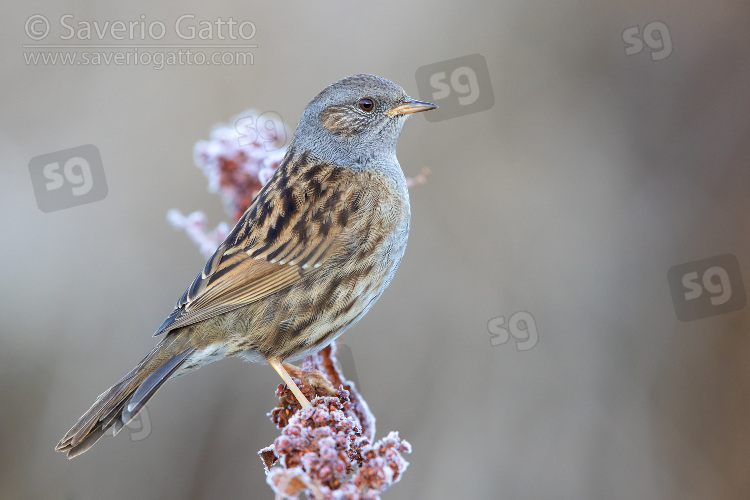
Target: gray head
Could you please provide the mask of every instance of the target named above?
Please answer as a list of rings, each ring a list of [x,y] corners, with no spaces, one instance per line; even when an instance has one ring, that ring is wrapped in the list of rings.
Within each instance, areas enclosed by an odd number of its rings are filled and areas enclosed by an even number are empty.
[[[396,143],[403,124],[410,114],[437,108],[432,104],[411,99],[400,86],[384,78],[367,74],[358,74],[343,79],[330,85],[314,98],[304,110],[290,147],[298,152],[309,151],[322,160],[355,167],[391,163],[395,160]]]

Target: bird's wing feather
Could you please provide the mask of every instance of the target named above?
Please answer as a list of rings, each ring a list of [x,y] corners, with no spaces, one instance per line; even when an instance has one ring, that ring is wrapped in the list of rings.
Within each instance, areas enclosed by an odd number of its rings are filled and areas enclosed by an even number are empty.
[[[208,261],[202,271],[179,299],[173,311],[160,326],[155,335],[198,322],[249,304],[291,285],[333,256],[350,251],[352,241],[348,229],[366,210],[374,208],[375,199],[365,199],[362,175],[318,161],[304,153],[295,157],[291,149],[274,175],[258,195],[232,231]]]

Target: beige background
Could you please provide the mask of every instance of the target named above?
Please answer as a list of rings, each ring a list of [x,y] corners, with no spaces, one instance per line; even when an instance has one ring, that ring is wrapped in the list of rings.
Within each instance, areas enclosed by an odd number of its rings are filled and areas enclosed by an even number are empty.
[[[687,323],[676,320],[665,274],[672,265],[733,252],[750,283],[750,98],[750,9],[745,2],[620,2],[509,1],[494,3],[229,2],[144,3],[46,2],[5,6],[0,21],[0,54],[2,62],[0,217],[2,261],[0,379],[0,497],[11,499],[156,499],[271,498],[256,452],[277,434],[265,415],[273,406],[277,375],[267,367],[227,360],[167,384],[149,406],[151,436],[141,441],[106,438],[82,457],[69,462],[52,447],[96,396],[132,367],[155,342],[150,336],[204,263],[195,246],[165,222],[167,209],[205,210],[212,226],[227,217],[192,160],[193,143],[208,136],[210,128],[249,107],[276,111],[293,127],[306,103],[328,83],[355,72],[369,72],[391,78],[416,97],[415,71],[419,66],[479,52],[487,59],[496,102],[491,110],[431,124],[420,116],[408,121],[399,143],[399,159],[408,176],[429,165],[429,183],[412,190],[412,233],[404,262],[389,290],[366,318],[343,338],[352,349],[363,394],[378,418],[379,437],[394,429],[413,444],[409,470],[385,498],[622,499],[740,499],[750,497],[750,372],[749,309]],[[23,62],[24,22],[33,14],[93,21],[147,19],[171,23],[182,14],[252,20],[258,26],[252,67],[31,66]],[[101,150],[110,194],[100,202],[47,214],[37,208],[26,165],[34,156],[91,142]],[[520,353],[511,342],[491,348],[487,324],[491,318],[526,310],[533,314],[540,334],[538,346]],[[626,57],[623,30],[659,20],[669,26],[674,53],[654,62],[647,52]]]

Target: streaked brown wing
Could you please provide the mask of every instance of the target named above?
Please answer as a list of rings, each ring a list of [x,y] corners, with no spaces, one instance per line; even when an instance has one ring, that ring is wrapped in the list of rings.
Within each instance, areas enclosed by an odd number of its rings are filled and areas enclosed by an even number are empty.
[[[315,160],[307,154],[297,156],[290,150],[277,171],[258,195],[240,220],[177,303],[173,311],[160,326],[155,335],[198,322],[249,304],[291,285],[334,255],[347,252],[350,247],[347,229],[367,210],[373,210],[375,200],[364,200],[364,176]]]

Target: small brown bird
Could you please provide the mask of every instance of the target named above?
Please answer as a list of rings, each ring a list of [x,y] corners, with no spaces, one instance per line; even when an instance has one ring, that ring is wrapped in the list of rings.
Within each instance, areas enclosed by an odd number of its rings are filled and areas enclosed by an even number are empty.
[[[116,432],[133,419],[165,381],[225,357],[239,356],[251,361],[269,362],[304,406],[310,405],[282,365],[321,350],[366,314],[391,281],[405,251],[410,224],[410,206],[405,178],[395,155],[397,139],[409,114],[437,108],[434,104],[412,100],[399,85],[380,77],[359,73],[328,86],[306,107],[282,163],[183,295],[155,334],[166,336],[131,372],[102,394],[55,447],[71,458],[85,452],[113,425]]]

